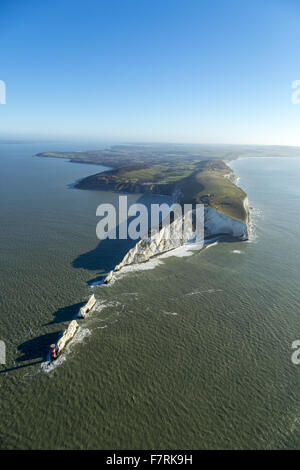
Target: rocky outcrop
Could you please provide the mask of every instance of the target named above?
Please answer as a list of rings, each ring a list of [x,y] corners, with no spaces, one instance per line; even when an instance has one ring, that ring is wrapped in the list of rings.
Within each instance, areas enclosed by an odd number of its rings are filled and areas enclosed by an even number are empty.
[[[86,314],[93,308],[96,302],[96,297],[95,299],[94,293],[89,299],[87,303],[82,307],[81,307],[77,316],[79,318],[85,318]]]
[[[64,332],[62,336],[57,343],[56,347],[56,351],[59,355],[63,349],[64,349],[66,345],[74,336],[76,332],[79,325],[78,324],[76,320],[72,320],[74,321],[71,321],[68,327]]]
[[[189,214],[185,216],[179,217],[169,224],[164,225],[161,229],[154,230],[151,237],[142,239],[126,254],[121,263],[115,267],[115,271],[119,271],[124,266],[148,261],[150,258],[179,247],[192,240],[195,236],[193,229],[193,223],[191,215]]]
[[[202,208],[202,242],[212,236],[227,235],[243,240],[247,240],[249,236],[249,215],[248,198],[243,190],[236,185],[237,181],[235,174],[225,161],[203,161],[201,166],[189,177],[184,179],[184,184],[176,186],[162,184],[149,186],[149,191],[145,191],[146,183],[144,185],[144,192],[162,192],[157,188],[163,189],[163,194],[172,194],[173,198],[181,205],[193,202],[193,204],[200,203]],[[167,219],[163,221],[162,226],[153,231],[150,236],[145,237],[138,241],[134,247],[130,249],[121,262],[106,277],[103,283],[108,284],[114,277],[114,271],[118,271],[125,266],[146,262],[153,257],[177,248],[193,241],[195,226],[195,211],[191,211],[188,215],[176,217],[171,223],[165,223]],[[200,192],[207,179],[209,188],[213,187],[216,193],[200,194],[196,193],[191,200],[189,188],[196,185]],[[226,197],[215,197],[219,190],[220,194],[225,191]],[[104,175],[97,176],[98,180],[108,178]],[[229,180],[231,185],[223,184],[223,180]],[[199,243],[199,231],[196,239]],[[185,195],[185,191],[189,195],[189,199]]]
[[[164,226],[149,238],[143,238],[127,253],[121,262],[115,267],[114,271],[118,271],[125,266],[139,263],[146,262],[153,257],[163,253],[177,248],[189,242],[192,242],[195,236],[194,229],[194,221],[190,214],[186,218],[180,217],[170,224]],[[249,236],[249,217],[248,198],[246,197],[244,201],[244,205],[247,216],[245,221],[237,220],[230,217],[209,207],[204,207],[204,229],[203,236],[206,239],[212,236],[223,235],[228,235],[243,240],[247,240]],[[113,271],[106,278],[104,282],[109,283],[113,276]],[[182,229],[185,222],[185,230]]]
[[[51,344],[50,349],[50,355],[51,361],[49,362],[56,360],[65,347],[68,342],[74,337],[79,326],[76,320],[72,320],[68,326],[68,327],[62,334],[60,338],[56,344]],[[93,308],[96,302],[96,297],[95,299],[94,293],[89,299],[87,303],[82,307],[77,315],[77,318],[84,318],[89,311]]]
[[[104,284],[107,284],[112,280],[113,276],[113,271],[110,271],[109,273],[104,280]]]

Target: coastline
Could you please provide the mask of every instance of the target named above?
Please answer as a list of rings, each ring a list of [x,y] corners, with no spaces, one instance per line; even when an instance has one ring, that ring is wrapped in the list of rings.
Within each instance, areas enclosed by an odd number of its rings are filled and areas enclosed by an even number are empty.
[[[168,244],[162,241],[163,237],[162,231],[171,231],[173,225],[178,222],[178,218],[170,225],[159,230],[159,233],[150,241],[142,239],[130,250],[126,254],[121,262],[115,266],[114,270],[109,273],[104,280],[104,284],[108,284],[114,277],[115,273],[128,266],[147,262],[156,257],[159,257],[165,254],[173,251],[183,247],[191,249],[191,240],[180,238],[176,238],[176,227],[174,231],[175,235]],[[251,230],[250,221],[250,217],[248,195],[242,200],[246,215],[246,219],[244,223],[240,221],[236,221],[208,207],[204,209],[205,219],[204,226],[209,238],[220,239],[227,235],[227,230],[235,239],[236,235],[241,241],[245,241],[249,239]],[[238,180],[232,169],[229,175],[236,181]],[[236,231],[235,227],[238,223],[242,226]],[[205,234],[201,247],[205,244]],[[229,167],[228,162],[223,162]],[[224,174],[224,179],[228,176]],[[181,219],[178,224],[182,224]],[[217,217],[221,220],[216,221]],[[207,219],[210,219],[208,223]]]
[[[183,219],[178,218],[168,225],[158,229],[154,237],[147,239],[143,238],[136,243],[125,255],[121,261],[100,281],[94,283],[89,287],[94,287],[101,284],[103,287],[109,284],[113,284],[119,273],[124,274],[128,271],[140,269],[145,270],[154,268],[160,264],[160,259],[164,259],[172,256],[178,256],[182,257],[191,256],[194,250],[200,250],[209,243],[215,244],[225,236],[229,235],[242,241],[248,239],[250,230],[248,198],[246,194],[242,203],[246,214],[246,218],[245,222],[230,217],[207,205],[204,209],[204,235],[202,241],[196,243],[188,236],[178,236],[179,228],[183,223]],[[234,172],[227,161],[222,161],[231,172],[222,174],[222,178],[228,178],[233,185],[236,186],[237,178]],[[185,196],[180,186],[174,186],[172,195],[175,201],[182,202]],[[50,356],[48,355],[46,362],[41,365],[44,372],[48,372],[64,361],[62,354],[55,366],[50,362],[46,363]],[[77,333],[70,339],[69,343],[72,344],[82,327],[79,326]],[[78,189],[78,180],[68,187],[74,189]],[[193,224],[189,228],[189,233],[193,234]],[[119,194],[125,191],[116,190]],[[166,194],[157,194],[162,197]],[[77,313],[72,319],[77,318]],[[76,163],[69,159],[70,163]],[[155,196],[154,191],[151,195]],[[104,169],[103,173],[108,170]]]
[[[93,232],[90,243],[86,243],[83,226],[74,240],[74,247],[68,251],[68,232],[61,240],[67,253],[57,265],[62,274],[56,282],[55,267],[45,265],[44,283],[35,287],[45,293],[43,300],[29,309],[21,304],[16,306],[20,313],[24,311],[24,327],[15,338],[16,346],[29,342],[26,350],[24,345],[16,351],[16,360],[32,347],[37,358],[14,364],[23,366],[35,362],[44,352],[44,344],[50,345],[54,334],[66,327],[75,312],[69,307],[95,293],[97,304],[94,312],[79,324],[81,329],[52,368],[47,376],[40,368],[40,364],[6,374],[11,376],[18,374],[20,381],[16,394],[29,419],[30,413],[25,410],[26,401],[39,394],[51,402],[51,395],[58,393],[63,396],[71,383],[78,398],[83,402],[87,394],[91,404],[101,388],[108,404],[112,388],[117,391],[119,385],[118,362],[126,372],[134,367],[137,374],[156,360],[162,363],[162,371],[156,375],[156,389],[144,390],[132,391],[138,404],[143,393],[150,400],[154,390],[160,402],[167,393],[167,383],[175,377],[171,370],[164,383],[167,354],[160,359],[155,349],[161,350],[167,342],[180,342],[180,347],[174,346],[174,355],[183,358],[185,363],[179,363],[179,371],[196,370],[195,382],[188,382],[196,398],[199,390],[205,390],[206,377],[210,377],[210,367],[217,367],[220,382],[226,374],[230,386],[230,371],[236,366],[248,371],[252,383],[245,378],[236,400],[242,405],[248,402],[248,391],[261,389],[268,380],[266,360],[263,374],[257,376],[257,370],[251,368],[251,360],[257,348],[264,345],[261,330],[272,340],[278,328],[282,337],[288,340],[292,328],[297,329],[296,321],[286,332],[285,318],[278,314],[279,308],[283,312],[297,314],[292,288],[297,292],[296,269],[291,259],[291,303],[286,299],[280,304],[280,283],[275,289],[273,283],[288,274],[280,260],[279,251],[269,229],[270,213],[265,211],[264,220],[258,220],[255,213],[251,219],[259,228],[259,243],[231,243],[215,237],[201,251],[192,251],[192,246],[184,246],[156,257],[143,264],[127,266],[117,273],[114,281],[106,286],[90,287],[87,281],[97,275],[100,280],[99,272],[85,271],[70,269],[65,283],[63,278],[66,274],[62,269],[74,256],[88,253],[102,267],[102,251],[95,251],[94,216],[90,218],[88,230]],[[273,202],[262,190],[270,175],[268,160],[252,162],[248,161],[236,163],[236,172],[251,201],[255,195],[254,207],[272,208]],[[83,207],[88,208],[93,200],[98,201],[94,194],[74,192],[74,203],[78,200],[74,218],[80,210],[81,202],[92,197]],[[236,348],[229,356],[225,367],[216,345],[226,345],[229,337]],[[50,428],[53,433],[57,425],[64,426],[65,417],[56,416],[55,422],[49,419],[44,427],[41,419],[41,430],[45,435]],[[286,360],[284,356],[279,364],[278,391],[285,372]],[[96,417],[108,424],[111,419],[110,409]],[[31,381],[29,374],[35,374],[33,387],[22,388],[22,381]],[[239,353],[241,339],[247,352],[239,362]],[[92,418],[95,408],[86,407],[82,414]],[[203,374],[203,365],[217,354],[219,367],[213,359]],[[34,287],[36,279],[28,267],[27,278]],[[209,385],[205,398],[211,401],[213,387]],[[69,166],[65,178],[57,184],[67,187]],[[226,400],[232,397],[222,389],[220,398]],[[33,333],[33,338],[27,338],[27,323]],[[37,397],[37,406],[43,410],[42,400]],[[177,316],[165,315],[164,311],[177,312]],[[260,176],[260,166],[265,167],[264,178]],[[13,306],[8,305],[10,318],[14,313]],[[4,411],[3,430],[9,412]],[[64,190],[61,198],[73,196]],[[174,431],[174,439],[180,439],[180,432]],[[257,172],[248,172],[248,167],[258,168]],[[201,399],[194,404],[201,411]],[[82,244],[75,244],[78,237],[83,238]],[[188,361],[196,353],[194,365]],[[118,432],[118,422],[116,418],[114,433]],[[191,402],[187,396],[184,402],[187,407]],[[94,437],[84,434],[85,442]],[[70,438],[65,445],[76,445]],[[35,442],[41,443],[39,436],[34,435]],[[30,436],[32,431],[24,429],[25,435]],[[55,310],[69,306],[55,315]],[[8,394],[3,386],[5,399],[9,399]],[[87,385],[80,386],[82,376]],[[178,387],[173,398],[178,400]],[[98,368],[99,360],[106,366]],[[125,391],[130,384],[124,380]],[[89,382],[89,377],[95,377],[95,382]],[[268,281],[271,269],[274,276]],[[48,244],[40,249],[46,252]],[[68,412],[71,418],[74,406]],[[48,167],[53,164],[60,171],[54,160]],[[42,260],[36,258],[37,267]],[[259,198],[263,195],[265,206]],[[137,376],[132,375],[132,385]],[[258,403],[262,394],[257,393]],[[114,197],[108,194],[106,201]],[[51,326],[43,326],[54,320]],[[17,424],[22,411],[16,417]],[[221,433],[215,439],[220,442]],[[84,334],[85,338],[81,344],[80,339]],[[19,288],[23,281],[20,275]],[[133,417],[138,417],[140,408]],[[45,166],[39,165],[43,173]],[[80,167],[83,175],[87,171]],[[44,385],[49,383],[47,392]],[[109,369],[109,377],[104,369]]]

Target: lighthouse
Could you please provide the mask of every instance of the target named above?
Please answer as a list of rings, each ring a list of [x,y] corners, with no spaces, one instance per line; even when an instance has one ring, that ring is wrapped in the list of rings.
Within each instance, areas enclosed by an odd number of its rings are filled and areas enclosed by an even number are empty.
[[[51,360],[55,360],[57,357],[56,346],[55,344],[51,344],[50,346],[51,354]]]

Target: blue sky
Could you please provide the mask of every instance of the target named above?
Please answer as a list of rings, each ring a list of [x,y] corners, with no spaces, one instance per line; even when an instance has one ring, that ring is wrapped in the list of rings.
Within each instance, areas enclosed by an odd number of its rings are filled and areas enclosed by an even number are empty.
[[[0,25],[0,79],[5,81],[7,88],[7,104],[0,106],[0,136],[31,136],[99,139],[109,141],[190,142],[300,145],[300,107],[291,103],[291,83],[300,78],[300,1],[293,0],[80,0],[0,0]]]

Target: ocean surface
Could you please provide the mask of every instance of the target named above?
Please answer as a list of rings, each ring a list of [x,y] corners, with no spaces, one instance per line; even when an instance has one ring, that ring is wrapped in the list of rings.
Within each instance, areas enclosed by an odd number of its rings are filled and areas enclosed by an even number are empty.
[[[126,241],[99,241],[96,237],[96,207],[103,202],[117,202],[117,193],[75,190],[71,185],[80,178],[101,171],[101,167],[33,157],[38,152],[52,150],[78,150],[93,147],[86,145],[40,144],[0,144],[0,339],[6,342],[8,362],[0,367],[0,449],[275,449],[300,447],[300,367],[291,363],[292,342],[300,337],[300,159],[269,158],[237,160],[231,166],[239,177],[239,184],[248,194],[251,208],[252,233],[249,242],[216,241],[199,251],[178,250],[174,256],[158,258],[137,268],[126,268],[109,287],[98,284],[103,275],[121,259],[131,245]],[[62,357],[49,368],[45,367],[45,358],[50,345],[74,316],[80,305],[92,292],[97,298],[96,310],[80,323],[80,330]],[[141,201],[140,195],[130,195],[129,202]],[[151,198],[141,198],[150,205]]]

